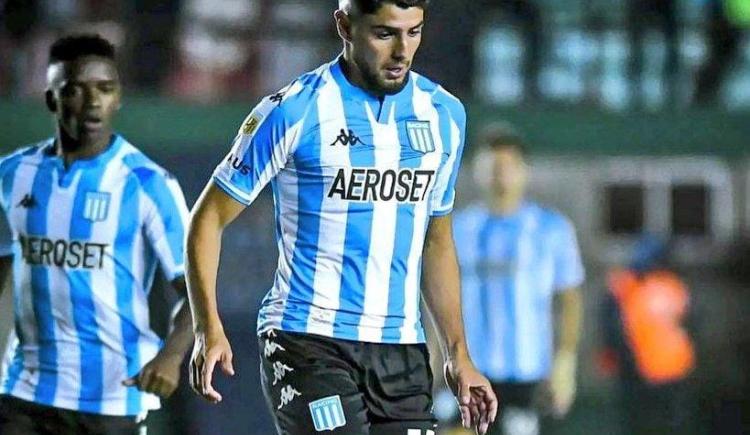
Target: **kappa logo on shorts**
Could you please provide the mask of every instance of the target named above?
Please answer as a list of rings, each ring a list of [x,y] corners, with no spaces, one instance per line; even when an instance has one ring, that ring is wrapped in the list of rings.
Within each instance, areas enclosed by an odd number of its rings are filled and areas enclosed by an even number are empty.
[[[339,394],[327,397],[308,403],[314,425],[316,431],[320,431],[333,430],[338,427],[342,427],[346,425],[345,417]]]
[[[408,429],[407,431],[407,435],[423,435],[423,431],[420,429]],[[424,435],[435,435],[434,431],[429,429],[424,431]]]

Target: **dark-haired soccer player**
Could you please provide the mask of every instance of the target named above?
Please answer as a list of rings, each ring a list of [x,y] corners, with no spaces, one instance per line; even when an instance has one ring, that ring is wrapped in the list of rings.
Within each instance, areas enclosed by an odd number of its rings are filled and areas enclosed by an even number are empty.
[[[419,308],[420,290],[436,322],[445,352],[447,375],[459,399],[466,426],[475,426],[483,434],[496,413],[497,401],[487,380],[476,370],[468,356],[461,319],[458,269],[451,229],[454,186],[464,142],[465,112],[461,102],[432,81],[409,70],[420,43],[427,0],[341,0],[334,16],[344,47],[342,56],[302,76],[277,93],[262,100],[244,122],[225,161],[219,165],[193,211],[187,243],[189,291],[197,339],[191,363],[191,385],[210,402],[222,400],[210,383],[215,363],[232,375],[232,353],[216,309],[216,277],[222,232],[270,182],[275,198],[279,260],[273,287],[264,300],[258,323],[263,389],[279,434],[306,434],[330,430],[337,434],[425,435],[434,433],[431,390],[432,382]]]
[[[486,189],[484,200],[456,212],[454,223],[458,256],[463,273],[462,292],[463,307],[469,351],[478,368],[490,379],[497,394],[503,398],[500,408],[498,423],[490,433],[501,435],[537,435],[540,431],[539,406],[548,407],[551,414],[560,418],[567,413],[574,400],[576,382],[575,375],[582,311],[579,287],[584,281],[584,272],[574,228],[569,219],[560,213],[526,198],[528,174],[525,141],[509,124],[495,124],[486,131],[474,173]],[[559,316],[553,316],[555,302],[560,304]]]
[[[183,241],[188,211],[177,181],[122,137],[112,132],[111,120],[120,107],[121,88],[112,44],[98,36],[80,35],[58,39],[50,49],[46,103],[56,122],[56,136],[22,149],[0,160],[0,214],[8,224],[0,234],[0,283],[13,276],[16,337],[8,351],[9,364],[3,372],[0,390],[0,431],[3,435],[54,434],[142,434],[146,412],[159,407],[159,396],[168,397],[178,384],[180,365],[192,341],[189,307],[184,302],[176,314],[175,324],[164,345],[150,327],[147,297],[158,261],[178,292],[184,293]]]

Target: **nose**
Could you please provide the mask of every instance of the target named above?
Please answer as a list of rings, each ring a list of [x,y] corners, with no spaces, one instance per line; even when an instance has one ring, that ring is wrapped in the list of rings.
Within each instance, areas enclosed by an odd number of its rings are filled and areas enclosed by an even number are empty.
[[[408,46],[407,39],[402,36],[400,37],[394,38],[394,43],[391,54],[392,59],[397,61],[401,61],[405,59]]]
[[[85,90],[84,97],[84,105],[87,107],[94,107],[96,108],[101,106],[101,102],[100,93],[94,88],[90,88]]]

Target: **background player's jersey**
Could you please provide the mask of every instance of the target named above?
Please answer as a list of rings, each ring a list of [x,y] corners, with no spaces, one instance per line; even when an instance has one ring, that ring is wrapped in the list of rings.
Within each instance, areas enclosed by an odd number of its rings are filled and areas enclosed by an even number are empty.
[[[114,136],[108,150],[91,159],[75,161],[67,170],[61,158],[54,155],[52,139],[19,151],[0,162],[0,202],[11,231],[0,234],[0,252],[14,254],[15,345],[9,346],[0,392],[38,403],[62,408],[109,415],[135,415],[160,406],[158,398],[121,385],[123,380],[137,373],[160,350],[161,340],[150,328],[147,298],[158,260],[170,281],[184,273],[183,240],[187,218],[187,207],[177,181],[120,136]]]
[[[407,343],[425,341],[419,313],[421,256],[429,217],[450,213],[454,199],[454,186],[464,141],[465,113],[460,101],[426,78],[412,72],[403,91],[377,99],[347,81],[337,60],[301,77],[280,92],[264,99],[245,120],[225,161],[215,170],[214,182],[241,203],[249,205],[269,181],[275,200],[279,261],[273,287],[264,300],[259,317],[259,334],[272,328],[368,342]]]
[[[494,381],[530,382],[545,379],[550,371],[553,349],[553,316],[552,297],[555,292],[579,286],[585,277],[573,226],[565,217],[556,212],[531,203],[524,203],[517,212],[508,216],[493,215],[484,205],[473,205],[455,214],[454,232],[462,275],[462,301],[467,341],[472,360],[482,372]]]

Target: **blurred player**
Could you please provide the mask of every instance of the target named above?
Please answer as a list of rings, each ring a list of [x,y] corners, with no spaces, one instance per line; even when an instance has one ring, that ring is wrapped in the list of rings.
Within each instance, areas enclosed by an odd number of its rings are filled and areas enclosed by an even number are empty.
[[[0,283],[13,276],[16,337],[8,350],[9,365],[3,372],[0,393],[0,431],[3,435],[54,434],[144,434],[146,412],[159,407],[159,396],[168,397],[178,384],[180,365],[192,342],[189,306],[182,302],[165,345],[150,328],[147,297],[158,261],[176,289],[185,295],[183,241],[188,211],[177,181],[123,138],[112,132],[111,120],[120,107],[121,90],[113,45],[98,36],[82,35],[58,39],[50,49],[46,103],[56,120],[56,136],[18,151],[0,161],[0,205],[4,231],[0,231]]]
[[[197,336],[192,358],[192,387],[213,403],[223,398],[210,384],[215,363],[232,375],[232,353],[217,312],[215,287],[222,232],[270,181],[275,200],[279,261],[274,283],[262,304],[258,324],[263,389],[279,433],[306,434],[326,430],[347,434],[432,435],[436,424],[430,408],[432,379],[419,312],[420,287],[441,334],[448,377],[460,401],[465,424],[484,433],[495,415],[497,402],[487,380],[476,371],[467,354],[461,319],[458,269],[452,237],[450,213],[454,202],[454,185],[464,141],[465,113],[461,102],[428,79],[409,70],[420,42],[427,2],[423,0],[341,0],[334,17],[345,48],[340,57],[299,78],[279,92],[263,99],[245,120],[225,161],[219,165],[193,211],[187,243],[189,292]]]
[[[539,433],[538,403],[546,402],[554,416],[564,416],[571,406],[575,391],[576,356],[581,318],[581,305],[578,287],[585,278],[574,229],[569,220],[557,212],[525,199],[528,171],[526,163],[526,147],[521,137],[509,125],[497,124],[486,132],[483,149],[478,156],[475,174],[487,190],[486,200],[457,212],[454,223],[458,256],[462,269],[463,311],[470,354],[480,370],[490,379],[498,397],[502,398],[498,424],[492,433],[511,435],[530,435]],[[559,300],[561,312],[553,321],[553,300]],[[555,331],[559,338],[553,346]]]

